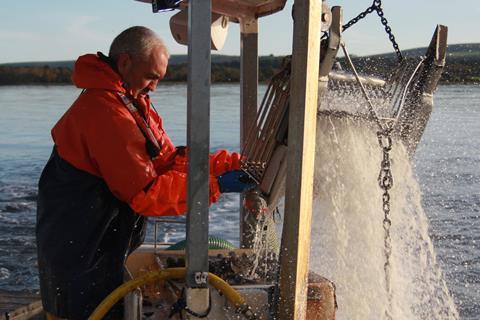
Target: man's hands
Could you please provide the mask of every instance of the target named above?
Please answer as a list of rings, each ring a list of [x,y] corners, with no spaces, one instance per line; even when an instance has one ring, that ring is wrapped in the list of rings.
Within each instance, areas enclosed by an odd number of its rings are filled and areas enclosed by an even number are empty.
[[[233,171],[228,171],[221,175],[217,177],[217,179],[221,194],[222,193],[237,192],[239,193],[248,190],[253,189],[257,185],[255,181],[251,178],[250,178],[248,174],[241,170],[231,170]]]

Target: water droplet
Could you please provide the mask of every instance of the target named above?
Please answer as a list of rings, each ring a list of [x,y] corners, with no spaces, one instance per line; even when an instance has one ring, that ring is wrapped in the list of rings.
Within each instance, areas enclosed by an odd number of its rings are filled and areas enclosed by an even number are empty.
[[[10,271],[6,268],[2,268],[4,267],[0,268],[0,280],[4,280],[9,278],[10,276]]]

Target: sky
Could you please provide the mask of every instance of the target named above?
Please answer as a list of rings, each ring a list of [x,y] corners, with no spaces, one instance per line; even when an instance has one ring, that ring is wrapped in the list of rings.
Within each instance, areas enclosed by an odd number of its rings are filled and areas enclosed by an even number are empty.
[[[100,51],[107,53],[110,44],[114,37],[123,30],[134,25],[143,25],[156,31],[165,41],[172,54],[187,54],[186,47],[175,43],[169,29],[169,19],[175,12],[152,14],[151,5],[133,0],[85,0],[77,1],[57,0],[31,1],[0,0],[0,63],[38,61],[74,60],[82,54]],[[437,23],[449,26],[449,44],[480,42],[480,0],[459,0],[455,1],[439,0],[383,0],[383,8],[400,48],[405,49],[427,46]],[[259,55],[286,55],[291,53],[293,23],[291,17],[292,0],[287,0],[284,10],[270,16],[259,18]],[[392,47],[377,15],[373,13],[345,32],[344,39],[350,54],[363,55],[390,52]],[[328,6],[338,5],[343,7],[344,23],[371,5],[372,0],[328,0]],[[240,36],[238,24],[230,23],[226,43],[222,50],[212,53],[216,54],[240,55]]]

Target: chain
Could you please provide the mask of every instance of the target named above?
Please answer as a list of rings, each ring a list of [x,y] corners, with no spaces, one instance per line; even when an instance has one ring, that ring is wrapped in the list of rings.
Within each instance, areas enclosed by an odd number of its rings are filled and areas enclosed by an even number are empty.
[[[362,12],[343,26],[343,31],[344,31],[350,27],[355,24],[360,20],[364,18],[369,14],[376,10],[376,5],[374,0],[374,3],[364,11]]]
[[[360,20],[366,17],[366,16],[376,10],[377,15],[380,17],[382,25],[383,25],[388,36],[392,44],[396,54],[399,62],[402,62],[404,58],[401,52],[390,27],[387,20],[384,16],[381,0],[374,0],[371,6],[354,18],[344,25],[343,26],[343,32],[350,27],[355,24]]]
[[[384,16],[384,14],[383,10],[381,6],[381,0],[374,0],[373,6],[374,4],[377,15],[380,17],[382,25],[384,26],[386,33],[387,33],[395,51],[399,62],[402,62],[404,58],[401,52],[390,27],[387,20]]]
[[[385,313],[386,319],[391,320],[392,300],[391,275],[391,267],[390,263],[392,250],[390,231],[391,224],[390,213],[390,196],[389,191],[393,185],[393,178],[391,168],[390,152],[392,148],[392,139],[391,134],[393,127],[386,126],[386,128],[377,132],[378,141],[383,153],[383,159],[381,163],[381,167],[378,179],[379,186],[383,191],[382,197],[384,217],[383,223],[384,233],[384,245],[385,261],[384,265],[386,289],[388,301],[388,305]]]
[[[378,127],[377,135],[379,144],[382,150],[383,158],[378,178],[379,187],[383,190],[382,199],[382,207],[384,214],[383,226],[384,230],[384,245],[385,261],[384,265],[385,277],[385,281],[388,304],[385,313],[386,320],[392,320],[391,312],[392,308],[392,298],[393,298],[391,286],[391,267],[390,263],[392,250],[390,231],[391,224],[390,213],[390,195],[389,191],[393,185],[393,178],[391,166],[390,152],[393,144],[392,137],[393,129],[398,119],[392,121],[382,122],[376,112],[371,99],[370,99],[365,87],[361,81],[344,43],[340,43],[346,59],[350,65],[362,92],[368,104],[368,108],[371,116],[375,121]]]

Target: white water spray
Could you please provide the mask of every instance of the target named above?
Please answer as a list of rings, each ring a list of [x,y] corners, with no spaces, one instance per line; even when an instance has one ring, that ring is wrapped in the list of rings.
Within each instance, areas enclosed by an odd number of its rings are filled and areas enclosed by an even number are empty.
[[[380,189],[377,181],[382,154],[374,128],[369,127],[365,121],[349,117],[319,116],[317,128],[317,145],[314,194],[314,205],[310,269],[335,282],[338,305],[337,319],[384,319],[388,301],[385,287],[384,256],[384,231],[382,223],[384,216]],[[428,233],[428,221],[421,205],[420,189],[413,175],[406,151],[400,143],[394,143],[391,155],[394,184],[391,190],[391,235],[392,239],[391,282],[393,297],[391,315],[394,320],[413,319],[459,319],[458,313],[446,286],[442,273],[437,263],[433,245]]]

